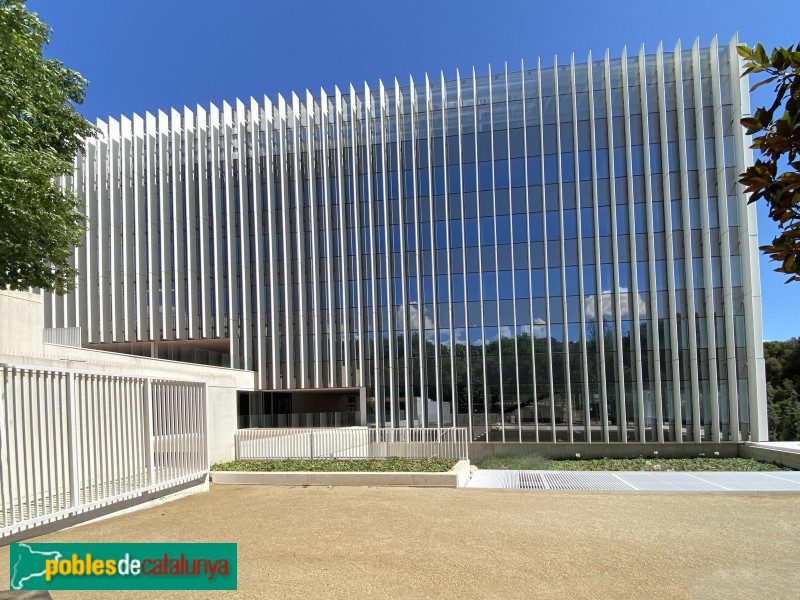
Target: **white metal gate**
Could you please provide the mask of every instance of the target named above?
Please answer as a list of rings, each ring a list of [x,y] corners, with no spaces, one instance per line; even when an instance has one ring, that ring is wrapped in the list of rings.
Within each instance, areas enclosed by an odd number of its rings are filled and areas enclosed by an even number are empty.
[[[206,400],[205,384],[200,383],[54,369],[44,367],[0,365],[0,516],[0,539],[39,525],[138,497],[205,477],[208,471]]]

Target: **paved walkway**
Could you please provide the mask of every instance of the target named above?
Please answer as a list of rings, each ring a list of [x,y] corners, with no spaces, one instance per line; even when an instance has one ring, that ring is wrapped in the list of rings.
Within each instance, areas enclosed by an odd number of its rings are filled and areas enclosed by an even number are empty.
[[[682,492],[800,492],[800,472],[794,471],[750,472],[674,472],[546,471],[491,470],[479,469],[473,475],[467,487],[474,488],[553,490],[568,491],[617,491]]]

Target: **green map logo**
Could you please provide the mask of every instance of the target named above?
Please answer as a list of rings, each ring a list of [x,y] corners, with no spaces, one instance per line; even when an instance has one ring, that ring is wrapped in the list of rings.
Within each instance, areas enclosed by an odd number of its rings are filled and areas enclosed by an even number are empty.
[[[46,571],[46,560],[59,560],[63,557],[59,551],[40,551],[32,549],[30,544],[20,543],[12,545],[12,553],[10,563],[10,590],[35,589],[43,589],[41,588],[29,587],[34,583],[25,584],[31,580],[39,578],[44,580]],[[16,555],[13,551],[15,545],[17,550]]]
[[[161,544],[139,543],[15,543],[10,547],[10,589],[16,590],[237,590],[237,545],[232,543],[167,543]]]

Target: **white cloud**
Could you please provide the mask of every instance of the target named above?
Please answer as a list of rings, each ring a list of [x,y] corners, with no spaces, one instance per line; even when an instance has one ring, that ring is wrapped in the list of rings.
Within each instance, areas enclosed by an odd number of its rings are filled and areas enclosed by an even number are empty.
[[[546,322],[542,319],[538,317],[534,318],[533,334],[535,338],[546,338],[547,334]]]
[[[408,308],[408,328],[413,331],[418,329],[420,324],[419,313],[419,308],[417,304],[410,304]],[[403,329],[405,313],[401,307],[397,307],[395,311],[396,329]],[[424,312],[424,320],[423,324],[425,329],[433,329],[434,325],[432,317],[429,315],[427,309]]]
[[[603,319],[613,319],[615,302],[614,293],[610,290],[601,292],[600,301]],[[620,288],[620,319],[630,319],[633,315],[633,309],[632,296],[626,288]],[[597,320],[597,301],[595,295],[590,295],[585,297],[584,306],[586,320]],[[647,316],[647,306],[641,295],[637,295],[637,301],[640,317]]]

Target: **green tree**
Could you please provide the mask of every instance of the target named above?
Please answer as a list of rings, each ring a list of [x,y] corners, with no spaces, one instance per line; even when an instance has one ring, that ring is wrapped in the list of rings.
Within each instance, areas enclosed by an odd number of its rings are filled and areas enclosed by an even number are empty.
[[[769,435],[771,440],[783,441],[796,440],[800,439],[800,339],[794,338],[786,341],[777,341],[765,342],[764,350],[767,384],[767,392]]]
[[[778,224],[779,234],[770,244],[760,248],[781,265],[774,270],[790,275],[787,281],[800,281],[800,159],[800,120],[798,116],[800,109],[800,44],[786,48],[777,47],[769,55],[759,43],[754,49],[744,45],[738,47],[738,53],[745,58],[743,76],[752,73],[762,73],[767,77],[751,87],[751,92],[762,85],[774,84],[775,97],[771,106],[758,108],[753,116],[740,120],[748,135],[755,135],[752,148],[761,151],[761,158],[741,174],[739,182],[746,186],[746,193],[751,194],[749,202],[755,202],[762,197],[768,204],[770,217]],[[778,163],[786,159],[789,169],[784,171]],[[775,114],[782,108],[782,114]]]
[[[22,0],[0,0],[0,286],[21,290],[33,287],[63,294],[73,287],[75,271],[69,264],[73,249],[79,242],[85,222],[75,195],[61,190],[57,178],[72,172],[73,159],[83,145],[83,139],[95,130],[75,109],[74,105],[82,103],[87,82],[76,72],[66,68],[60,61],[43,58],[43,48],[49,41],[50,29],[26,8]]]

